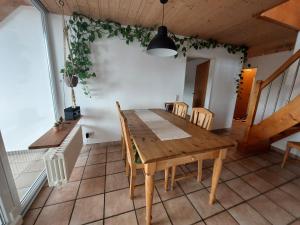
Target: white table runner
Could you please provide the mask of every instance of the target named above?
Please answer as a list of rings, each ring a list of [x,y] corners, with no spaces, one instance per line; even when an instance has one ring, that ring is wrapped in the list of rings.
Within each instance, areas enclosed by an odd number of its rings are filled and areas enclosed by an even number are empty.
[[[169,140],[186,138],[191,137],[191,135],[174,125],[167,120],[161,117],[155,113],[149,110],[143,110],[145,109],[141,110],[135,110],[135,112],[138,116],[155,134],[160,140],[164,141]]]

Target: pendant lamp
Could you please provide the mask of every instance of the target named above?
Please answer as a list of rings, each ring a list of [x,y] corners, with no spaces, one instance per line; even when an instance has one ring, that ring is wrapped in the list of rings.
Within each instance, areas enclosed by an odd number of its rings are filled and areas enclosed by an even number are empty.
[[[154,38],[151,40],[147,48],[147,53],[151,55],[163,57],[167,57],[174,56],[177,54],[177,49],[175,44],[173,40],[169,37],[168,36],[168,32],[167,27],[163,25],[164,19],[164,5],[169,1],[167,0],[160,0],[161,4],[163,4],[163,11],[162,24],[158,29],[158,31]]]

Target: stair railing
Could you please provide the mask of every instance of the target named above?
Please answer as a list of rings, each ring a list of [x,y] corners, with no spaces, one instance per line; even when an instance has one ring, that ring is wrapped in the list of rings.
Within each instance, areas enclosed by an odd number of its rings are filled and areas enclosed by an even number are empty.
[[[274,111],[276,111],[278,103],[278,100],[284,80],[288,70],[292,64],[300,58],[300,50],[299,50],[295,53],[286,61],[274,72],[266,79],[264,80],[257,80],[253,86],[251,93],[248,109],[248,113],[246,121],[246,128],[247,126],[246,132],[244,138],[244,142],[247,142],[249,132],[251,127],[253,126],[254,122],[257,112],[258,105],[260,100],[262,91],[267,87],[269,87],[269,89],[267,93],[267,96],[266,103],[263,110],[263,116],[264,118],[265,111],[267,106],[268,100],[272,86],[272,82],[278,78],[280,77],[281,79],[281,84],[278,92],[277,93],[277,97]],[[293,82],[292,87],[293,88],[299,68],[300,63],[300,59],[299,61],[296,72]],[[289,99],[290,101],[290,96]]]

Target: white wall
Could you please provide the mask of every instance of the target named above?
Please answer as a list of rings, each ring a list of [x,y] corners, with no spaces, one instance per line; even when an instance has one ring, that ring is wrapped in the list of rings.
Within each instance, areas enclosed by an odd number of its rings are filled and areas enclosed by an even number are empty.
[[[0,127],[4,141],[7,150],[20,150],[27,149],[29,145],[50,128],[51,128],[54,122],[54,115],[49,80],[48,63],[47,59],[40,14],[37,10],[30,6],[21,6],[2,21],[0,23],[0,66],[1,70],[0,75],[1,79],[0,86],[0,102],[1,106],[0,115]]]
[[[84,96],[80,87],[76,88],[76,94],[78,102],[82,109],[83,118],[84,132],[90,130],[95,132],[94,137],[89,142],[97,142],[114,141],[120,139],[120,132],[119,123],[115,107],[115,101],[119,99],[122,109],[141,108],[148,108],[157,107],[162,108],[167,101],[175,101],[177,95],[179,95],[179,100],[182,100],[183,94],[186,64],[186,59],[182,57],[174,58],[160,58],[147,55],[137,42],[126,46],[125,42],[115,38],[107,40],[99,40],[92,45],[92,57],[95,64],[96,78],[89,81],[91,90],[92,98]],[[223,49],[214,49],[212,50],[191,51],[187,54],[192,57],[208,58],[212,60],[212,65],[210,73],[208,93],[210,108],[216,113],[215,128],[231,127],[235,100],[235,88],[234,77],[240,70],[239,59],[240,55],[230,55]],[[50,15],[50,24],[54,49],[56,57],[57,88],[61,90],[59,94],[60,100],[60,112],[64,108],[63,99],[63,86],[58,71],[63,65],[63,58],[61,18],[55,15]],[[70,101],[69,90],[66,90],[66,106],[70,106]]]
[[[252,67],[256,67],[257,71],[256,80],[264,80],[268,77],[282,64],[292,55],[292,51],[284,51],[286,52],[281,52],[273,54],[265,55],[257,57],[250,58],[248,61]],[[275,106],[278,92],[281,82],[282,77],[280,77],[274,81],[271,88],[267,105],[266,104],[267,97],[268,91],[269,91],[268,87],[263,90],[258,107],[255,120],[255,124],[256,124],[273,113]],[[280,102],[276,105],[280,106]],[[266,105],[266,111],[264,109],[265,105]]]
[[[189,105],[188,112],[188,114],[191,114],[192,110],[193,101],[193,97],[195,81],[197,65],[198,65],[208,60],[206,59],[201,58],[197,58],[195,59],[191,59],[187,60],[185,74],[184,92],[183,95],[183,101]]]

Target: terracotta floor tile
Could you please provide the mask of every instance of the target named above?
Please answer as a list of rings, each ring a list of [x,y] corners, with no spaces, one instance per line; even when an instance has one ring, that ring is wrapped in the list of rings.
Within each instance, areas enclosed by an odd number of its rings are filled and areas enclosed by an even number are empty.
[[[184,195],[183,191],[181,189],[178,185],[174,185],[174,190],[172,191],[170,190],[166,192],[164,188],[164,182],[157,182],[156,187],[160,197],[163,201],[173,198],[178,197]]]
[[[194,224],[192,225],[205,225],[205,223],[203,222],[198,222]]]
[[[293,180],[292,182],[297,185],[300,186],[300,178]]]
[[[83,174],[83,179],[86,179],[95,177],[104,176],[105,174],[105,164],[98,164],[94,165],[86,166]]]
[[[294,197],[300,201],[300,186],[297,185],[292,183],[288,183],[284,185],[279,188],[284,191]]]
[[[258,197],[249,201],[248,203],[254,208],[269,221],[274,225],[284,225],[289,223],[296,219],[284,210],[275,204],[267,198],[262,195]]]
[[[81,156],[80,158],[79,156],[75,164],[75,167],[81,167],[85,166],[88,156]]]
[[[243,159],[239,161],[241,164],[249,170],[251,171],[255,171],[263,167],[257,163],[252,159],[250,158],[245,158],[247,159]]]
[[[242,177],[243,180],[260,192],[264,192],[269,190],[273,188],[273,185],[272,185],[264,180],[264,179],[253,173],[251,174],[249,174]]]
[[[108,217],[122,213],[133,210],[134,208],[132,200],[130,200],[129,195],[129,189],[125,189],[121,190],[107,193],[105,195],[105,217]],[[117,203],[121,203],[122,204],[117,204]]]
[[[300,219],[297,220],[290,224],[291,225],[300,225]]]
[[[101,221],[91,222],[93,223],[89,223],[86,225],[103,225],[103,220],[99,220]]]
[[[92,147],[91,152],[90,150],[90,155],[103,154],[107,153],[106,152],[106,147]]]
[[[33,209],[28,211],[23,219],[23,224],[21,225],[34,225],[35,222],[41,210],[41,208],[36,208],[38,209]]]
[[[203,160],[203,168],[208,168],[213,166],[214,162],[214,160]]]
[[[282,177],[279,176],[276,172],[272,172],[272,171],[266,169],[262,169],[262,170],[256,172],[256,174],[269,183],[275,186],[277,186],[286,182],[287,180]]]
[[[144,174],[137,174],[135,184],[137,185],[141,185],[145,183],[145,178]]]
[[[108,152],[107,155],[107,162],[117,161],[122,160],[122,152],[120,151],[116,151],[118,152]]]
[[[115,162],[110,162],[106,164],[106,173],[107,175],[121,172],[125,171],[125,165],[124,161],[117,161]]]
[[[91,165],[95,164],[104,163],[106,162],[106,154],[92,154],[94,155],[89,155],[86,165]]]
[[[138,224],[136,218],[135,212],[133,211],[130,212],[116,216],[104,220],[105,225],[136,225]]]
[[[223,184],[219,184],[217,188],[216,195],[217,200],[218,200],[225,209],[229,208],[243,201],[243,199],[237,195],[234,191],[229,188],[226,184],[222,183]]]
[[[136,209],[140,208],[145,207],[146,204],[145,199],[145,187],[144,185],[140,185],[135,187],[134,196],[134,205]],[[161,201],[156,190],[157,189],[154,189],[153,202],[153,204]]]
[[[282,169],[280,165],[275,165],[266,169],[276,173],[278,176],[284,178],[286,180],[290,180],[296,177],[296,176],[298,176],[287,169],[283,168]]]
[[[250,159],[254,161],[254,162],[258,164],[262,167],[266,167],[272,165],[272,163],[268,161],[257,156],[253,156],[248,159]]]
[[[298,162],[295,162],[295,160],[288,160],[287,163],[286,163],[284,168],[285,168],[289,170],[298,176],[300,176],[300,166]]]
[[[299,201],[292,196],[283,191],[282,191],[279,189],[275,189],[265,194],[266,196],[282,208],[284,209],[296,217],[300,217],[300,201]]]
[[[121,145],[122,144],[118,145],[114,145],[108,146],[107,152],[121,152],[121,147],[122,149]]]
[[[71,215],[74,203],[74,201],[69,201],[71,202],[66,202],[49,206],[43,208],[35,224],[36,225],[62,225],[68,225]]]
[[[152,210],[152,225],[171,225],[171,223],[163,206],[162,203],[158,203],[158,204],[153,205]],[[146,213],[146,212],[145,208],[141,208],[136,211],[137,216],[139,224],[140,225],[145,225],[146,223],[145,219]]]
[[[35,208],[39,208],[44,206],[53,188],[47,187],[43,187],[35,199],[31,206],[31,209]]]
[[[226,181],[234,178],[237,177],[236,175],[225,167],[224,168],[223,166],[222,171],[220,178],[224,181]]]
[[[163,180],[165,176],[165,175],[164,171],[158,171],[160,172],[156,172],[154,177],[155,181]],[[181,168],[177,168],[176,173],[176,174],[180,173],[181,170],[179,169]]]
[[[83,179],[80,185],[78,194],[77,198],[80,198],[95,195],[99,194],[104,193],[104,187],[105,177],[95,177],[97,178],[93,178],[84,180]]]
[[[192,172],[199,170],[198,169],[198,163],[196,162],[192,162],[194,163],[189,163],[185,165],[191,173]]]
[[[40,171],[40,172],[45,169],[45,165],[44,160],[36,160],[32,162],[29,167],[28,167],[23,171],[26,172],[36,172]]]
[[[267,153],[259,154],[259,157],[266,160],[271,162],[272,163],[280,163],[282,161],[283,157],[283,156],[277,153],[271,151],[270,153],[270,151]]]
[[[192,224],[196,222],[201,220],[200,216],[197,213],[189,201],[185,196],[184,196],[177,198],[166,201],[164,204],[168,214],[170,217],[173,224],[175,225]]]
[[[246,182],[239,178],[237,178],[226,182],[227,185],[233,190],[237,193],[238,193],[240,197],[241,197],[245,200],[247,200],[260,194],[259,193],[259,192],[255,190],[255,189],[246,183]]]
[[[236,162],[230,162],[232,163],[225,164],[224,167],[227,168],[237,175],[240,176],[241,176],[250,172],[251,171],[241,165],[240,163]]]
[[[76,200],[73,212],[70,223],[70,225],[78,225],[87,223],[99,220],[103,218],[104,194],[90,197],[79,199]]]
[[[203,169],[202,180],[201,182],[203,186],[208,187],[212,186],[211,185],[212,172],[212,168],[208,168],[210,169]],[[221,181],[221,179],[219,179],[219,184]]]
[[[106,186],[105,188],[106,192],[112,191],[129,187],[128,177],[124,174],[126,173],[116,173],[118,174],[107,175],[106,178]]]
[[[230,213],[235,219],[239,224],[246,225],[266,225],[271,224],[259,214],[251,207],[248,204],[244,203],[242,204],[230,209],[229,211]]]
[[[209,200],[209,192],[205,189],[198,191],[187,195],[190,200],[194,206],[201,216],[202,218],[206,218],[215,214],[223,210],[224,210],[222,206],[220,204],[216,202],[215,204],[211,205],[210,206],[208,202]]]
[[[78,181],[74,182],[73,182],[65,184],[61,187],[55,187],[49,197],[46,203],[46,205],[49,205],[64,202],[76,199],[76,197],[80,182]]]
[[[195,177],[191,177],[183,180],[178,181],[177,184],[178,182],[180,186],[187,195],[188,193],[203,189],[204,187],[201,183],[197,182],[197,181]]]
[[[210,219],[205,220],[206,225],[239,225],[231,215],[226,211],[221,213],[209,218]]]
[[[70,177],[69,179],[69,183],[70,182],[78,181],[82,179],[82,176],[84,171],[84,167],[74,167]]]

